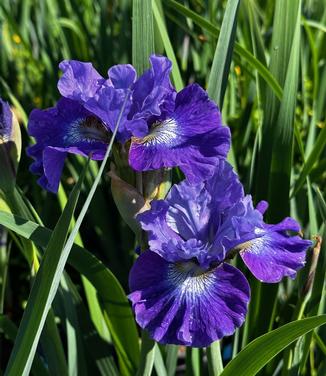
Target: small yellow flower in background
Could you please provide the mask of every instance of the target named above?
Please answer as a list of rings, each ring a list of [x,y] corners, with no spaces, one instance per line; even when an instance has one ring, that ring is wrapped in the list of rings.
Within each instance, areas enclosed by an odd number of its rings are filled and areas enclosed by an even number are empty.
[[[241,74],[241,70],[240,66],[236,65],[238,66],[235,66],[234,70],[237,76],[240,76]]]
[[[12,37],[13,41],[17,44],[20,44],[21,43],[21,39],[19,35],[18,34],[14,34]]]
[[[33,100],[34,104],[38,107],[40,106],[42,101],[40,96],[37,96],[33,98]]]

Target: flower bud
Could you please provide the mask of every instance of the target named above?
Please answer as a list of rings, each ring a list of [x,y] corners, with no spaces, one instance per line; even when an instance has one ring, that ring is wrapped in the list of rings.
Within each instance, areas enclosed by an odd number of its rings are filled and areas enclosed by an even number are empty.
[[[111,171],[108,173],[111,178],[111,187],[112,195],[121,216],[128,225],[133,231],[136,235],[140,235],[141,228],[139,223],[135,218],[137,214],[149,208],[149,204],[145,200],[135,188],[117,176],[113,164],[111,164]]]
[[[8,103],[0,99],[0,189],[5,192],[13,190],[15,184],[18,165],[21,153],[21,135],[19,125],[17,120],[10,108]]]
[[[150,201],[156,199],[156,200],[165,198],[171,187],[171,169],[158,169],[160,170],[147,171],[143,173],[143,177],[144,193],[146,199]]]

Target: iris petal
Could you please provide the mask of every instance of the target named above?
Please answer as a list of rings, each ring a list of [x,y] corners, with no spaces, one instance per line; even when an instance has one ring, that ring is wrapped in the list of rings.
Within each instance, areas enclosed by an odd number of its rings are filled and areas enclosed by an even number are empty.
[[[91,63],[87,63],[74,60],[66,60],[59,63],[59,68],[62,70],[63,74],[58,83],[58,88],[60,92],[64,97],[81,102],[85,102],[90,98],[94,96],[99,87],[106,81],[94,68]]]
[[[171,109],[165,114],[165,118],[157,120],[150,128],[148,135],[140,139],[136,138],[132,139],[129,155],[129,163],[135,170],[142,171],[157,169],[164,167],[170,167],[179,166],[191,183],[196,183],[211,176],[214,172],[218,159],[226,157],[230,143],[230,133],[228,128],[222,125],[219,111],[216,105],[208,97],[207,93],[197,84],[192,84],[177,94],[175,101],[175,107],[173,111]]]
[[[138,324],[143,328],[149,331],[150,335],[157,341],[164,344],[176,344],[197,347],[204,347],[225,336],[233,334],[236,328],[242,325],[246,315],[250,292],[248,282],[240,271],[228,264],[221,265],[213,270],[206,272],[192,262],[176,263],[169,263],[152,251],[146,251],[138,259],[132,268],[129,281],[131,292],[129,297],[132,302]]]
[[[288,277],[295,278],[298,269],[302,268],[305,264],[306,250],[312,245],[311,241],[302,239],[298,236],[289,236],[286,234],[272,230],[270,225],[270,231],[266,231],[262,230],[262,237],[258,231],[257,238],[242,244],[240,254],[243,260],[246,265],[256,278],[263,282],[274,283],[281,281],[283,277]]]
[[[105,125],[96,117],[77,102],[62,97],[57,104],[57,106],[46,110],[33,110],[30,116],[28,127],[29,134],[36,139],[36,144],[27,149],[27,153],[35,160],[30,168],[31,172],[42,176],[39,182],[42,187],[52,192],[57,191],[63,167],[63,162],[67,153],[79,154],[97,160],[103,159],[110,137],[110,132]]]

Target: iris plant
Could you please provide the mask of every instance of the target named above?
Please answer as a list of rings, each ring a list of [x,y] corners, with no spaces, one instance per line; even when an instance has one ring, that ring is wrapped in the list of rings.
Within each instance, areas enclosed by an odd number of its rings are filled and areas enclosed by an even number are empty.
[[[137,219],[148,236],[148,249],[139,256],[130,273],[130,296],[138,324],[158,342],[202,347],[233,333],[244,322],[250,297],[249,285],[243,273],[230,263],[237,253],[252,274],[262,282],[275,283],[288,276],[294,278],[298,269],[304,266],[306,250],[312,244],[298,235],[300,228],[295,219],[287,218],[275,225],[266,224],[262,218],[268,204],[263,201],[254,207],[251,196],[245,194],[238,177],[225,159],[230,146],[230,132],[228,127],[223,125],[219,109],[198,84],[192,84],[177,93],[170,81],[171,63],[167,58],[153,55],[150,59],[151,67],[138,78],[132,65],[118,65],[109,69],[107,78],[103,78],[89,62],[65,61],[59,64],[63,74],[57,85],[62,97],[55,107],[45,110],[35,110],[30,114],[29,133],[36,138],[36,144],[28,148],[28,154],[35,159],[30,171],[40,175],[39,183],[48,190],[56,193],[67,153],[79,154],[97,160],[103,159],[123,103],[125,104],[116,139],[129,153],[129,164],[136,172],[178,167],[184,172],[186,179],[173,187],[165,199],[152,201],[150,209],[138,215]]]

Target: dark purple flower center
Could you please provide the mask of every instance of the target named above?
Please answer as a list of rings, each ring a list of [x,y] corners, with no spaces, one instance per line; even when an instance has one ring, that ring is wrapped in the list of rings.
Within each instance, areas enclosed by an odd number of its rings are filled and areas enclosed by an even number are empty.
[[[201,267],[197,262],[191,261],[186,261],[173,264],[170,264],[168,272],[168,279],[177,287],[187,293],[195,294],[203,292],[207,289],[207,285],[211,282],[209,277],[210,277],[211,270],[206,270]]]
[[[133,141],[143,144],[159,145],[160,144],[173,146],[175,144],[175,140],[179,137],[178,136],[176,131],[178,126],[174,119],[170,118],[162,121],[157,121],[152,124],[150,128],[149,134],[142,138],[138,138]]]
[[[90,142],[88,143],[96,142],[100,142],[108,144],[110,139],[110,133],[102,121],[98,118],[94,116],[88,116],[77,120],[71,124],[65,137],[66,144],[72,144],[80,142]]]

